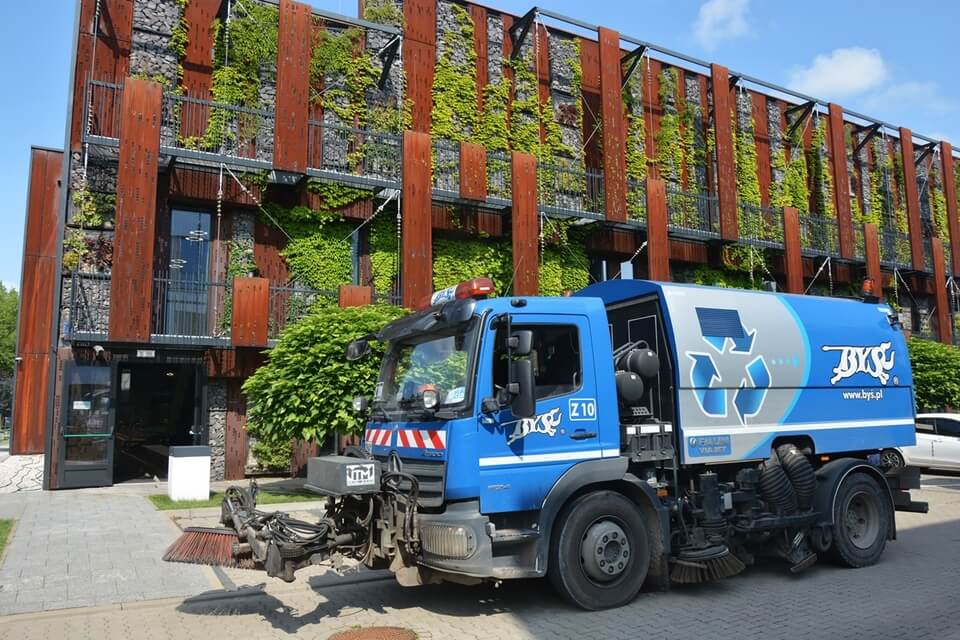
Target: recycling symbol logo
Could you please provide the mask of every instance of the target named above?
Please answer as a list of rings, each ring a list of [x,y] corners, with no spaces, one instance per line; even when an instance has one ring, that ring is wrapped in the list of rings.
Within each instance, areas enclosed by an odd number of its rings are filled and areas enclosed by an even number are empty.
[[[756,416],[760,412],[770,386],[770,372],[762,355],[754,356],[753,351],[757,332],[742,327],[742,336],[736,337],[702,336],[710,349],[703,352],[689,352],[685,353],[692,361],[690,376],[696,399],[702,412],[708,417],[727,418],[731,405],[741,424],[746,424],[748,418]],[[722,357],[724,362],[734,359],[743,362],[743,369],[734,385],[724,385],[714,357]]]

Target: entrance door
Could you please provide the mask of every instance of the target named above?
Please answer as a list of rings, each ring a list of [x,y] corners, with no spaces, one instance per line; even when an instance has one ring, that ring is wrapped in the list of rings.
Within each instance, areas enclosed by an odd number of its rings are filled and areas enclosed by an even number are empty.
[[[82,365],[66,363],[63,376],[63,401],[58,461],[58,487],[65,488],[108,486],[113,483],[113,439],[114,411],[112,399],[112,367],[108,365]]]
[[[196,364],[123,362],[118,365],[118,383],[116,397],[116,449],[114,465],[116,481],[159,478],[166,478],[170,446],[205,444],[207,440],[204,426],[202,394],[203,382],[200,369]]]

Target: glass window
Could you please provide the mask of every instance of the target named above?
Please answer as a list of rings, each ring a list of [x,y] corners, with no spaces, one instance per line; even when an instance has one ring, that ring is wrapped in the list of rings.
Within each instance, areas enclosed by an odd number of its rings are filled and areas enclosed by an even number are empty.
[[[161,281],[166,290],[164,294],[163,333],[174,335],[206,335],[210,290],[208,285],[211,239],[211,216],[208,212],[173,210],[171,216],[169,277]]]
[[[942,418],[936,419],[937,434],[943,436],[956,437],[960,438],[960,424],[957,420]]]
[[[932,419],[925,419],[924,422],[916,422],[916,429],[917,433],[929,434],[934,435],[935,431]]]
[[[540,400],[570,393],[579,388],[582,378],[581,352],[577,327],[570,325],[521,325],[513,324],[513,330],[533,330],[533,345],[531,356],[534,368],[536,388],[536,398]],[[497,335],[496,350],[494,361],[494,393],[507,385],[507,358],[504,343],[505,328],[500,328]]]

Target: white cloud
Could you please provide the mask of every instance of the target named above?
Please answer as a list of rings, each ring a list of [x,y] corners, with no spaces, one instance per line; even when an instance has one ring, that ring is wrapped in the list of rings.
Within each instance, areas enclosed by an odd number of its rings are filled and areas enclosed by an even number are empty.
[[[909,81],[904,83],[893,84],[867,97],[864,103],[866,107],[872,110],[883,111],[894,107],[899,110],[909,110],[913,112],[922,112],[934,115],[946,115],[957,110],[957,103],[942,96],[939,87],[935,81]]]
[[[3,282],[0,282],[6,290],[13,290],[18,289],[19,285],[18,283],[9,282],[5,281],[1,281]]]
[[[832,100],[866,92],[882,85],[887,77],[887,66],[878,50],[855,47],[835,49],[827,54],[818,54],[808,67],[795,69],[791,72],[788,84],[791,89],[814,96]]]
[[[700,8],[693,26],[694,35],[697,41],[706,49],[712,49],[721,41],[740,37],[748,33],[747,13],[750,0],[707,0]]]

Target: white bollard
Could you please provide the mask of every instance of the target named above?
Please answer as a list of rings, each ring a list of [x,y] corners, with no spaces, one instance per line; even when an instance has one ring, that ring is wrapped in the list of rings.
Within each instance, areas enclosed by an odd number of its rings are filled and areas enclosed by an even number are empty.
[[[168,496],[172,501],[197,500],[205,500],[209,498],[210,490],[210,447],[202,445],[194,446],[173,446],[169,448],[168,469]]]

